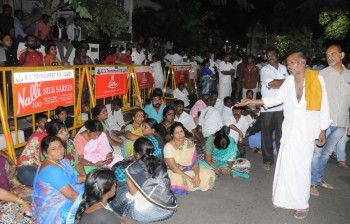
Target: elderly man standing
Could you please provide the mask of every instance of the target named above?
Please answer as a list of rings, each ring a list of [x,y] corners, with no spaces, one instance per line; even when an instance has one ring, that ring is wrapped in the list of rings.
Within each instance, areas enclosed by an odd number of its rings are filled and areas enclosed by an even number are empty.
[[[320,147],[326,143],[326,130],[331,123],[330,118],[326,87],[323,77],[318,75],[318,71],[310,70],[306,70],[306,58],[302,52],[297,52],[288,56],[287,61],[287,66],[291,76],[287,77],[285,81],[280,88],[276,95],[258,100],[243,99],[240,103],[234,106],[242,106],[250,104],[257,104],[269,107],[283,103],[284,113],[284,119],[282,127],[282,135],[280,149],[277,160],[273,184],[272,200],[275,207],[295,210],[294,217],[298,219],[302,219],[306,217],[309,208],[309,204],[311,175],[311,165],[314,149],[315,139],[319,139],[317,143]]]
[[[327,138],[327,143],[321,148],[315,148],[314,157],[312,163],[312,172],[311,189],[310,193],[314,196],[318,196],[319,192],[316,187],[318,185],[326,189],[333,189],[334,187],[323,180],[325,167],[326,167],[330,156],[336,145],[340,140],[346,131],[350,135],[350,128],[345,126],[347,125],[348,113],[350,106],[350,71],[345,68],[341,61],[345,58],[345,54],[339,45],[330,45],[326,51],[326,56],[329,66],[326,68],[320,71],[320,75],[324,78],[326,84],[328,100],[330,105],[330,111],[332,123],[326,134]]]

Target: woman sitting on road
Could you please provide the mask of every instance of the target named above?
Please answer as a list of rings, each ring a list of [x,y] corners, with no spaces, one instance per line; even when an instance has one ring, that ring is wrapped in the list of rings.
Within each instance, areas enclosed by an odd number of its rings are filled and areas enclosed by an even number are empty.
[[[23,184],[29,187],[33,187],[34,176],[35,176],[38,167],[41,163],[40,159],[41,145],[40,145],[42,140],[46,135],[47,137],[47,133],[46,131],[44,132],[34,132],[29,138],[26,143],[26,145],[17,161],[17,172],[16,176],[19,181]]]
[[[4,190],[11,191],[13,194],[21,196],[21,197],[31,195],[32,191],[32,189],[27,187],[24,185],[22,185],[16,177],[16,165],[12,159],[4,152],[0,150],[0,188],[3,188]]]
[[[153,155],[159,158],[163,158],[163,154],[164,142],[159,134],[157,133],[159,129],[159,126],[156,120],[152,118],[146,118],[143,123],[142,131],[143,135],[144,136],[148,138],[152,143],[154,147],[154,151]]]
[[[66,149],[65,156],[64,156],[70,163],[77,175],[80,175],[85,176],[86,174],[83,166],[79,161],[78,156],[75,149],[74,144],[69,138],[67,131],[67,129],[63,122],[57,119],[54,119],[46,124],[46,130],[48,134],[48,135],[53,136],[59,137],[62,141],[66,143]]]
[[[180,122],[176,122],[170,127],[170,132],[173,139],[166,144],[164,148],[164,155],[165,161],[168,167],[168,172],[171,182],[173,192],[177,194],[183,195],[187,195],[189,191],[194,191],[198,190],[202,191],[206,191],[213,188],[215,179],[215,173],[210,169],[200,168],[197,158],[197,154],[195,146],[192,141],[185,137],[185,129]]]
[[[171,106],[168,106],[164,108],[163,113],[163,118],[162,122],[158,125],[159,129],[158,132],[161,137],[162,137],[164,142],[168,142],[172,140],[172,135],[171,137],[170,128],[173,123],[174,125],[175,115],[175,108]],[[185,130],[185,137],[190,138],[194,137],[193,136],[191,132],[190,133],[187,129],[183,129]]]
[[[125,127],[125,134],[126,140],[124,141],[123,150],[122,148],[124,158],[129,159],[133,157],[134,155],[134,143],[139,137],[143,136],[142,131],[142,124],[144,120],[145,116],[145,112],[141,109],[136,109],[134,112],[132,117],[133,121]]]
[[[105,168],[97,168],[89,173],[86,179],[85,186],[85,191],[83,195],[83,199],[79,207],[75,218],[75,222],[81,224],[95,224],[99,223],[108,224],[113,224],[126,223],[122,220],[120,220],[116,213],[113,212],[109,207],[107,201],[111,198],[115,196],[116,190],[116,180],[114,174],[114,172],[109,169]]]
[[[99,120],[87,120],[84,127],[80,129],[74,140],[74,144],[78,157],[79,161],[84,167],[85,172],[88,173],[97,167],[102,167],[104,166],[111,167],[117,162],[123,159],[123,157],[117,154],[113,154],[112,148],[109,143],[102,124]]]
[[[53,136],[47,136],[42,141],[41,146],[42,152],[45,158],[44,160],[38,169],[34,181],[34,190],[32,200],[33,211],[37,224],[58,223],[64,224],[72,207],[73,204],[80,194],[82,194],[84,185],[82,184],[85,180],[85,176],[77,176],[68,160],[64,158],[65,150],[66,152],[65,144],[59,137]]]
[[[121,154],[121,149],[120,147],[123,142],[124,141],[120,138],[115,136],[116,137],[111,138],[112,134],[112,129],[111,131],[107,122],[108,116],[108,115],[106,106],[102,104],[98,104],[91,110],[92,116],[92,118],[96,120],[99,120],[103,126],[104,132],[106,135],[108,139],[109,143],[118,154]]]
[[[200,160],[199,163],[201,168],[211,169],[218,174],[230,174],[234,176],[240,176],[244,178],[249,178],[249,174],[236,171],[232,167],[236,158],[239,153],[237,145],[233,138],[225,134],[223,130],[216,132],[216,134],[209,136],[206,142],[205,147],[204,156],[204,160]]]
[[[171,186],[166,166],[162,160],[154,156],[154,147],[151,141],[144,137],[139,137],[134,144],[135,161],[125,169],[125,172],[128,191],[119,195],[111,202],[114,209],[120,214],[125,216],[129,214],[133,219],[141,223],[147,223],[159,221],[167,219],[173,215],[177,207],[176,199],[171,190]],[[119,203],[113,203],[116,199]],[[128,203],[121,203],[123,201]]]

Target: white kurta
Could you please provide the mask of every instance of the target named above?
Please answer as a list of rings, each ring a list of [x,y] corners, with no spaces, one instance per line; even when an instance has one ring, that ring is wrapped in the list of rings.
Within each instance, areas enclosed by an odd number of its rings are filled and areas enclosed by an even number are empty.
[[[282,126],[282,133],[281,144],[276,164],[273,184],[272,199],[274,206],[289,209],[301,210],[310,208],[308,202],[310,195],[311,173],[311,163],[314,149],[315,139],[318,139],[320,131],[328,128],[331,122],[330,120],[329,107],[327,97],[322,97],[322,105],[320,111],[310,111],[306,110],[305,87],[303,91],[303,95],[299,103],[297,101],[294,80],[294,76],[288,76],[275,97],[263,98],[265,106],[269,107],[283,103],[284,113],[284,120]],[[322,96],[327,96],[325,85],[323,78],[319,76],[322,87]]]

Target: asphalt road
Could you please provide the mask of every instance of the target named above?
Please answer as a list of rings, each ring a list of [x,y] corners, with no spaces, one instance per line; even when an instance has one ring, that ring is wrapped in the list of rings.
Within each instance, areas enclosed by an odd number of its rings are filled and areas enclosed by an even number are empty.
[[[195,224],[199,223],[204,224],[215,223],[219,224],[223,223],[238,224],[292,224],[296,223],[315,224],[343,224],[350,223],[350,167],[346,169],[337,168],[336,159],[331,158],[326,170],[325,179],[335,187],[334,191],[319,188],[320,196],[317,197],[311,196],[310,201],[310,210],[306,219],[302,220],[296,220],[293,216],[293,210],[274,209],[271,200],[272,184],[274,171],[274,167],[269,171],[265,171],[262,167],[261,155],[252,153],[248,150],[247,157],[252,162],[251,178],[247,180],[240,178],[233,178],[229,176],[221,176],[217,179],[214,189],[206,192],[191,192],[188,196],[182,197],[178,196],[178,210],[169,220],[158,223],[181,224]],[[347,149],[348,159],[350,154],[350,147],[349,143]],[[127,217],[127,223],[135,223]]]

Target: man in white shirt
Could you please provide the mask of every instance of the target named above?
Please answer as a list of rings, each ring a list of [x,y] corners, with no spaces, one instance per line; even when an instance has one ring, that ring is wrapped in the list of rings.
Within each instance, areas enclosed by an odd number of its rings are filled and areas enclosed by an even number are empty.
[[[234,138],[237,143],[242,143],[243,139],[245,136],[247,131],[251,124],[251,123],[247,117],[246,116],[242,116],[242,108],[238,107],[233,107],[231,111],[231,117],[227,118],[224,122],[224,124],[230,128],[230,133],[229,135],[233,138]]]
[[[106,107],[108,116],[107,121],[108,127],[109,125],[109,130],[111,131],[110,135],[113,136],[118,136],[123,133],[123,130],[125,126],[125,124],[123,116],[121,109],[123,105],[122,100],[119,98],[114,98],[111,102],[111,104],[107,104]]]
[[[228,118],[232,117],[232,104],[233,106],[232,100],[230,96],[226,96],[228,97],[225,97],[223,101],[224,103],[224,105],[221,112],[221,115],[223,123],[226,121],[224,120],[230,119]]]
[[[178,52],[174,50],[174,51],[170,58],[170,64],[182,64],[183,62],[183,57],[177,53]]]
[[[175,112],[175,117],[174,121],[181,122],[187,130],[193,134],[193,136],[201,146],[202,148],[204,145],[204,143],[196,128],[196,126],[193,117],[189,114],[185,112],[184,111],[184,102],[181,100],[177,100],[174,102]]]
[[[215,90],[213,90],[210,95],[210,98],[212,98],[214,103],[214,106],[221,115],[222,109],[223,111],[224,104],[222,99],[218,98],[218,92]]]
[[[173,92],[174,99],[177,100],[175,99],[182,100],[184,102],[184,106],[187,107],[190,105],[189,102],[189,97],[188,99],[189,94],[186,88],[185,87],[184,83],[179,83],[177,87]]]
[[[203,110],[200,115],[199,120],[199,125],[201,126],[202,130],[203,137],[207,138],[207,137],[214,134],[218,131],[223,127],[221,116],[218,110],[214,107],[215,101],[211,98],[209,98],[207,105],[209,106]]]
[[[231,80],[231,76],[235,73],[234,69],[232,65],[229,61],[230,61],[230,55],[228,54],[224,56],[224,60],[220,63],[219,68],[219,84],[218,88],[219,92],[219,98],[222,99],[226,97],[227,96],[231,96],[232,91]]]
[[[162,66],[160,61],[159,60],[159,56],[156,54],[155,53],[152,57],[152,63],[149,65],[152,67],[154,79],[154,89],[157,88],[163,89],[164,85],[165,78],[164,78]]]
[[[76,48],[77,48],[82,38],[81,25],[80,27],[81,19],[79,17],[75,17],[73,23],[67,26],[67,33],[68,37],[71,42],[72,45]]]
[[[276,149],[279,150],[280,144],[280,140],[282,132],[282,128],[283,116],[282,105],[278,105],[267,109],[261,106],[261,127],[262,149],[262,154],[264,166],[263,166],[265,170],[270,170],[273,163],[274,163],[273,144],[273,134],[275,137]],[[275,96],[287,76],[287,70],[285,66],[279,63],[279,50],[275,47],[269,47],[266,51],[266,55],[268,64],[262,68],[260,72],[261,84],[261,93],[263,98]]]
[[[143,52],[142,48],[140,44],[137,44],[136,49],[135,51],[132,51],[132,57],[135,65],[139,65],[146,64],[147,61],[146,58],[144,51]]]

